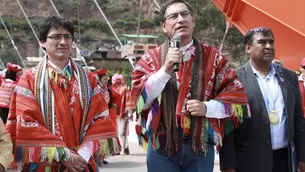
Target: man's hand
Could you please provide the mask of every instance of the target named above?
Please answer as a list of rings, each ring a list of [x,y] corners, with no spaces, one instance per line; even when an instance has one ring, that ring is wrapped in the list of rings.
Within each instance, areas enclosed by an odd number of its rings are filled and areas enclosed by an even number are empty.
[[[227,169],[223,171],[221,172],[236,172],[236,169]]]
[[[5,172],[6,171],[3,165],[1,163],[0,165],[0,172]]]
[[[67,170],[71,172],[80,172],[84,171],[87,166],[87,162],[80,156],[73,153],[71,153],[71,161],[63,161],[62,164],[66,167],[65,171]]]
[[[67,168],[62,172],[69,172],[71,171]]]
[[[207,109],[206,105],[202,102],[198,100],[192,99],[194,100],[188,100],[187,103],[187,109],[191,114],[193,116],[205,116],[207,111]]]
[[[303,162],[298,162],[298,165],[297,172],[305,172],[305,163]]]
[[[171,73],[173,69],[173,65],[176,63],[179,63],[180,64],[182,60],[183,55],[182,54],[178,48],[169,48],[166,58],[165,62],[162,68],[163,68],[163,70],[167,73]]]

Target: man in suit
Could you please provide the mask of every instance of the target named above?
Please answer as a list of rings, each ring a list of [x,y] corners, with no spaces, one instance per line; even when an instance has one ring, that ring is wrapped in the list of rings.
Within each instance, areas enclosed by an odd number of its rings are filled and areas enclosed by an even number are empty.
[[[238,76],[246,91],[252,116],[250,120],[246,121],[237,129],[231,134],[224,138],[223,147],[220,152],[220,166],[222,171],[229,172],[305,172],[305,122],[301,105],[301,97],[298,83],[298,79],[295,73],[276,64],[272,63],[275,54],[274,43],[274,35],[270,29],[258,27],[251,30],[245,35],[245,48],[250,57],[250,61],[243,66],[237,69]]]

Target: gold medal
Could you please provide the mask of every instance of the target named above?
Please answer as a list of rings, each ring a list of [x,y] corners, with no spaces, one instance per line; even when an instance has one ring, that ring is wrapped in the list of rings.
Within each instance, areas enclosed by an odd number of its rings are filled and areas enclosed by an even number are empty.
[[[271,125],[275,125],[279,123],[279,117],[277,115],[275,110],[271,110],[269,114],[269,118]]]

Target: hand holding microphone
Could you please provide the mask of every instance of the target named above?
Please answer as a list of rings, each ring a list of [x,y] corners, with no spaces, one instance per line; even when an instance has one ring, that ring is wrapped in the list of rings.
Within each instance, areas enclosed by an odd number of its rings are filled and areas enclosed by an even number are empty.
[[[177,36],[175,35],[172,40],[172,44],[173,46],[169,48],[168,53],[167,53],[165,62],[163,66],[164,71],[167,73],[171,73],[173,71],[177,72],[179,69],[179,64],[181,63],[183,55],[182,54],[180,51],[180,36]]]

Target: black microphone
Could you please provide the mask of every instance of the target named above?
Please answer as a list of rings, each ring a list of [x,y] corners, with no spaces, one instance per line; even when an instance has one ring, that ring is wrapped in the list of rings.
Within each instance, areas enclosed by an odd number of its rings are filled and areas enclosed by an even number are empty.
[[[180,50],[180,36],[178,35],[174,35],[173,40],[172,38],[173,47],[175,48],[179,48]],[[173,70],[174,72],[178,72],[179,70],[179,63],[175,63],[173,66]]]

